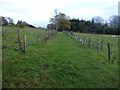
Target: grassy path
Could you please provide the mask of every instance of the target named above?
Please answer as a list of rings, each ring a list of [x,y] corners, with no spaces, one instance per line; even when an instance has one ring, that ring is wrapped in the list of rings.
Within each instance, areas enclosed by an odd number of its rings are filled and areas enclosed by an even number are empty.
[[[63,33],[59,33],[55,36],[56,37],[51,39],[46,43],[37,43],[39,42],[34,43],[31,47],[27,49],[27,53],[23,54],[19,53],[14,55],[16,56],[14,57],[9,57],[9,54],[7,57],[3,57],[3,87],[68,87],[78,87],[82,88],[93,87],[117,87],[117,64],[109,64],[105,62],[104,64],[102,63],[103,57],[102,58],[100,53],[96,53],[96,51],[92,51],[89,49],[85,48],[81,45],[74,41],[68,37]],[[46,67],[42,72],[43,65],[48,65],[50,66]],[[107,62],[107,58],[103,58],[105,59]]]
[[[53,76],[50,76],[59,82],[61,88],[62,87],[113,87],[117,85],[117,68],[113,65],[108,65],[108,63],[105,64],[105,66],[102,62],[103,57],[101,57],[101,54],[97,53],[96,52],[89,49],[87,49],[82,46],[68,37],[64,34],[63,33],[59,33],[57,37],[54,41],[51,41],[47,48],[48,48],[48,54],[47,54],[49,59],[49,63],[54,65],[51,66],[53,67],[51,70],[52,73],[53,71]],[[54,70],[53,68],[54,68],[53,66],[56,66]],[[114,78],[113,80],[110,78]],[[110,71],[113,70],[112,72]],[[107,59],[106,60],[107,62]]]

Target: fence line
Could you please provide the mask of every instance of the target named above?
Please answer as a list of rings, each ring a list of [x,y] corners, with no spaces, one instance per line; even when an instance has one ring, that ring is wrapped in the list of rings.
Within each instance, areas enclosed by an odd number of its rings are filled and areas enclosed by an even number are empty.
[[[82,45],[92,49],[96,49],[97,52],[101,51],[102,52],[106,52],[106,53],[108,57],[108,62],[110,63],[111,62],[115,62],[113,61],[115,60],[111,61],[112,53],[111,48],[112,50],[112,43],[111,45],[108,41],[107,45],[105,44],[103,44],[103,38],[102,40],[98,40],[98,39],[97,37],[96,41],[92,41],[91,38],[86,39],[85,35],[84,37],[80,37],[82,36],[76,34],[73,32],[68,31],[64,31],[64,32],[66,35],[71,37],[71,38],[79,43],[83,44]],[[103,46],[106,46],[107,49],[104,49]]]
[[[33,43],[38,41],[39,37],[37,36],[36,35],[36,40],[34,40],[34,38],[27,43],[26,40],[26,33],[23,37],[23,46],[21,42],[20,34],[19,30],[17,30],[17,34],[18,42],[18,46],[20,51],[25,53],[26,51],[26,49],[27,47],[32,45]],[[44,42],[56,34],[57,32],[53,30],[48,30],[48,31],[41,41]]]

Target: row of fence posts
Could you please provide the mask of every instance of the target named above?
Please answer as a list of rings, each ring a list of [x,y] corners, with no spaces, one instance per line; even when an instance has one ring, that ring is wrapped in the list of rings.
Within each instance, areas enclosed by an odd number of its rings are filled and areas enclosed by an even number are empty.
[[[64,31],[64,32],[66,35],[70,36],[72,39],[76,40],[78,43],[81,42],[83,46],[84,45],[84,46],[88,46],[90,49],[92,44],[91,44],[91,39],[90,38],[88,39],[88,44],[87,45],[85,45],[86,39],[84,36],[83,39],[81,37],[75,34],[74,32]],[[102,49],[103,49],[103,39],[99,42],[98,39],[96,40],[96,51],[99,52],[99,45],[102,52]],[[107,50],[108,51],[107,54],[108,54],[108,62],[110,63],[111,62],[111,47],[110,47],[110,43],[109,42],[107,43]],[[95,45],[94,43],[93,45]],[[93,47],[94,47],[94,46]],[[114,62],[114,61],[113,61]]]
[[[23,41],[23,46],[21,42],[20,32],[21,31],[17,30],[17,34],[18,42],[18,46],[20,51],[25,53],[26,51],[26,46],[27,48],[26,41],[26,34],[24,34]],[[48,30],[47,35],[43,40],[44,41],[45,41],[52,36],[53,36],[58,32],[54,30],[55,31],[51,30]]]
[[[18,46],[20,51],[25,53],[26,51],[26,34],[24,34],[23,41],[23,48],[22,46],[20,34],[19,30],[17,30],[17,34],[18,42]]]

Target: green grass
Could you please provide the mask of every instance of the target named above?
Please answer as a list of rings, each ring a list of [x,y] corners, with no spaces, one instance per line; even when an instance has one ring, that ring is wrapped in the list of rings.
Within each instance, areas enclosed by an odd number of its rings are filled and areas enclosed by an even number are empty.
[[[108,53],[108,43],[110,43],[111,55],[111,60],[113,60],[117,62],[118,58],[118,36],[112,37],[114,35],[105,35],[91,34],[87,34],[77,33],[80,37],[81,35],[82,40],[85,36],[86,41],[87,40],[88,41],[90,37],[91,43],[92,44],[96,44],[97,42],[97,38],[99,43],[100,42],[103,40],[103,45],[102,43],[103,48],[102,46],[103,49],[101,50],[99,46],[99,51],[102,52],[104,52],[102,53],[107,55]],[[94,49],[96,50],[95,47]]]
[[[95,87],[99,88],[103,87],[104,88],[116,88],[118,84],[118,65],[117,60],[116,58],[116,62],[112,64],[112,63],[109,64],[107,60],[107,55],[100,52],[98,52],[98,53],[94,50],[89,49],[83,46],[61,32],[58,32],[54,37],[50,38],[47,42],[43,43],[41,41],[37,41],[38,36],[40,37],[38,38],[43,38],[45,34],[45,31],[36,29],[24,28],[26,29],[21,29],[21,34],[22,34],[26,33],[27,37],[27,42],[29,42],[32,38],[34,42],[28,48],[27,46],[27,51],[26,53],[22,53],[18,51],[13,50],[18,47],[17,43],[14,42],[17,41],[16,35],[16,31],[15,30],[18,29],[14,27],[14,30],[11,30],[11,32],[6,33],[3,37],[3,43],[6,47],[2,49],[3,54],[2,59],[3,67],[3,88],[9,88],[9,87],[13,88],[17,88],[21,87],[21,88],[25,87],[34,88],[57,88],[55,87],[62,88],[95,88]],[[43,72],[42,70],[42,66],[46,64],[50,65]],[[104,36],[104,39],[107,38],[109,39],[109,36]],[[114,43],[117,40],[113,40]]]

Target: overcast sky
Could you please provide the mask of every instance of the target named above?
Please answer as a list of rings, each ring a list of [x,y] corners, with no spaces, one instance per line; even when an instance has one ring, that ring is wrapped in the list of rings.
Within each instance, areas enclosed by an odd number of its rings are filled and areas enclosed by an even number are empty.
[[[29,23],[30,24],[37,26],[46,27],[46,26],[49,22],[49,20],[54,14],[54,9],[56,9],[56,8],[61,12],[66,14],[71,18],[77,18],[82,19],[89,20],[93,17],[96,16],[100,16],[104,19],[107,20],[110,16],[119,14],[118,13],[118,1],[120,0],[0,0],[0,16],[8,16],[15,20],[14,21],[15,23],[19,20],[25,21]]]

